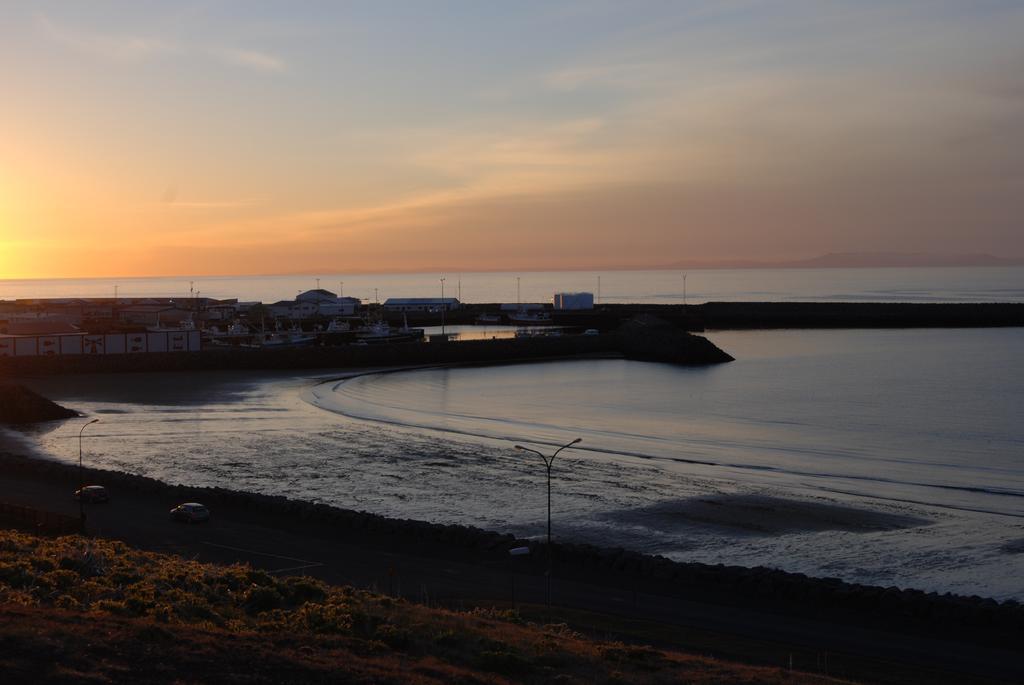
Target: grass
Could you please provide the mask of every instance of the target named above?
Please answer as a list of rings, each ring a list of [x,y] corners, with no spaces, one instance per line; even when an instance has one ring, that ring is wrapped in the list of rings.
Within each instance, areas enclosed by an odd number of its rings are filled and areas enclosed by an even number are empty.
[[[332,587],[310,578],[274,576],[246,566],[217,566],[136,550],[119,542],[72,537],[46,538],[0,529],[0,669],[7,682],[297,683],[302,682],[428,683],[678,683],[837,683],[825,677],[743,665],[648,647],[588,639],[561,625],[534,625],[512,610],[446,611],[346,587]]]

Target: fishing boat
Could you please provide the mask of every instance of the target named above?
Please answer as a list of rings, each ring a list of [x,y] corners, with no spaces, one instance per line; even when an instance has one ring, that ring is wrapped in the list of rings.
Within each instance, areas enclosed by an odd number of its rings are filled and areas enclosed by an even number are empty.
[[[424,330],[420,328],[410,328],[406,319],[402,327],[398,328],[393,327],[383,320],[377,320],[369,323],[355,330],[356,344],[368,344],[414,342],[422,340],[424,336]]]
[[[494,324],[501,324],[501,314],[483,313],[474,318],[474,323],[483,325]]]
[[[551,323],[551,316],[549,312],[541,311],[529,311],[521,309],[513,313],[508,315],[509,322],[514,324],[533,325],[542,325]]]

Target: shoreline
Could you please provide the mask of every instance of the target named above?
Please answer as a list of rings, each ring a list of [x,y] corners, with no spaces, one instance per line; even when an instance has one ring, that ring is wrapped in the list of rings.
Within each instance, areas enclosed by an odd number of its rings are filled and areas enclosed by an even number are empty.
[[[467,459],[484,465],[503,456],[504,438],[422,426],[437,436],[419,435],[418,426],[356,416],[361,428],[345,426],[312,445],[300,436],[317,434],[326,419],[309,418],[327,412],[351,415],[309,402],[304,395],[319,384],[329,387],[340,379],[406,370],[410,366],[368,369],[322,369],[312,373],[242,370],[195,374],[103,375],[29,380],[35,388],[91,415],[132,413],[120,446],[116,439],[101,448],[94,466],[145,475],[162,481],[284,496],[307,502],[324,502],[343,509],[367,510],[386,517],[469,525],[529,538],[536,532],[534,513],[543,525],[543,507],[527,515],[490,512],[517,512],[516,488],[501,485],[484,499],[477,497],[456,465]],[[819,497],[804,489],[739,488],[739,493],[780,495],[767,505],[730,496],[733,488],[705,484],[671,491],[652,478],[650,496],[632,496],[627,490],[607,501],[618,504],[594,508],[590,519],[573,512],[574,521],[557,514],[565,540],[603,547],[624,547],[677,560],[748,567],[766,565],[809,576],[840,576],[846,583],[921,589],[930,592],[1024,600],[1013,569],[1017,566],[1013,530],[989,536],[1001,547],[986,546],[984,567],[998,573],[989,584],[981,577],[944,569],[937,561],[920,565],[924,575],[887,565],[886,538],[875,534],[903,527],[877,516],[908,509],[902,500],[868,495]],[[899,535],[911,552],[931,551],[952,559],[971,525],[946,526],[945,506],[920,497],[909,510],[943,525]],[[223,431],[229,443],[234,444],[233,433],[262,437],[221,449],[214,440],[179,451],[164,437],[153,438],[171,450],[149,449],[144,425],[152,424],[157,433],[190,419],[206,415],[209,403],[211,434]],[[254,421],[288,426],[301,461],[274,458],[274,429],[264,436],[262,423],[249,423],[253,430],[241,430],[233,420],[251,402],[261,412]],[[35,437],[64,463],[77,463],[77,421],[65,425],[41,427]],[[858,545],[862,531],[870,552],[863,567],[836,540]],[[625,466],[609,466],[600,460],[588,487],[595,487]],[[512,479],[533,479],[533,469],[502,466],[500,470]],[[119,415],[99,424],[97,439],[108,440]],[[352,473],[340,469],[328,455],[335,453],[352,457]],[[294,462],[309,478],[293,482],[287,464]],[[168,431],[171,440],[188,440],[189,429]],[[153,467],[133,465],[141,455],[151,455]],[[587,496],[587,487],[573,485],[570,496]],[[715,477],[698,466],[693,478]],[[153,421],[137,423],[153,410],[160,412]],[[397,429],[395,436],[385,437],[379,426]],[[476,437],[491,446],[479,454]],[[485,469],[479,482],[492,485]],[[466,434],[474,439],[464,445],[459,442]],[[828,563],[833,552],[841,562]],[[247,467],[257,476],[245,478]],[[777,534],[794,536],[774,541]],[[379,455],[389,457],[376,466]]]
[[[953,629],[985,632],[993,628],[1024,636],[1024,606],[1015,600],[996,601],[990,598],[848,583],[835,578],[821,578],[764,567],[749,567],[680,562],[618,548],[606,548],[576,543],[555,543],[551,548],[559,579],[636,589],[641,582],[646,591],[733,607],[754,607],[795,616],[820,618],[829,616],[853,623],[949,633]],[[105,484],[112,492],[116,502],[119,493],[166,501],[200,500],[217,511],[241,511],[274,529],[344,540],[346,544],[401,554],[413,554],[455,562],[481,565],[486,570],[508,562],[508,549],[527,546],[532,553],[517,562],[519,573],[542,576],[547,549],[543,542],[468,526],[395,518],[323,504],[228,489],[173,485],[151,478],[116,471],[86,468],[87,481]],[[0,440],[0,470],[8,475],[72,489],[79,479],[77,466],[10,452]],[[890,521],[871,525],[894,525]]]

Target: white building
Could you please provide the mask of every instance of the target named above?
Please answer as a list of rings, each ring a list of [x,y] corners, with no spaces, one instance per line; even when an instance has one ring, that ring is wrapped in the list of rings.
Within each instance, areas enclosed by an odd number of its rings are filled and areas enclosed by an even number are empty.
[[[274,317],[293,319],[303,319],[315,317],[346,317],[355,315],[361,302],[356,298],[348,297],[339,297],[329,291],[321,289],[316,289],[300,293],[294,301],[283,300],[266,306]]]
[[[564,292],[553,294],[553,308],[556,310],[584,310],[593,309],[594,305],[594,297],[593,293],[587,292]]]
[[[333,292],[323,289],[316,289],[302,292],[296,297],[296,301],[311,302],[317,303],[332,302],[336,301],[338,298]]]
[[[319,315],[332,317],[339,316],[346,317],[355,316],[361,303],[358,298],[346,297],[338,297],[332,302],[320,302]]]

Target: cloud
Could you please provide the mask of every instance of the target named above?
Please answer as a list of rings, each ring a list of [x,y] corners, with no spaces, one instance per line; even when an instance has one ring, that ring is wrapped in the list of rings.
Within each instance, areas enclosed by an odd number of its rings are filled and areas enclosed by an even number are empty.
[[[281,73],[286,70],[286,64],[282,59],[266,53],[250,50],[223,48],[211,52],[224,62],[230,65],[242,67],[264,72]]]
[[[589,86],[620,88],[648,88],[657,85],[671,73],[669,63],[652,62],[608,63],[589,65],[582,65],[558,69],[542,75],[542,83],[549,89],[560,91],[573,91]]]
[[[252,206],[260,202],[254,198],[252,199],[213,201],[168,201],[163,204],[166,206],[181,209],[232,209]]]
[[[42,13],[36,13],[35,18],[37,26],[52,40],[78,51],[120,61],[138,61],[157,56],[180,52],[180,48],[174,44],[152,36],[119,34],[106,34],[86,32],[59,26]]]
[[[140,62],[160,57],[192,55],[208,56],[226,65],[270,73],[283,73],[286,69],[286,63],[282,58],[262,51],[222,46],[211,48],[196,44],[178,42],[150,35],[138,34],[110,34],[86,31],[57,24],[44,14],[36,12],[35,21],[40,30],[51,40],[73,50],[111,60],[129,62]]]

